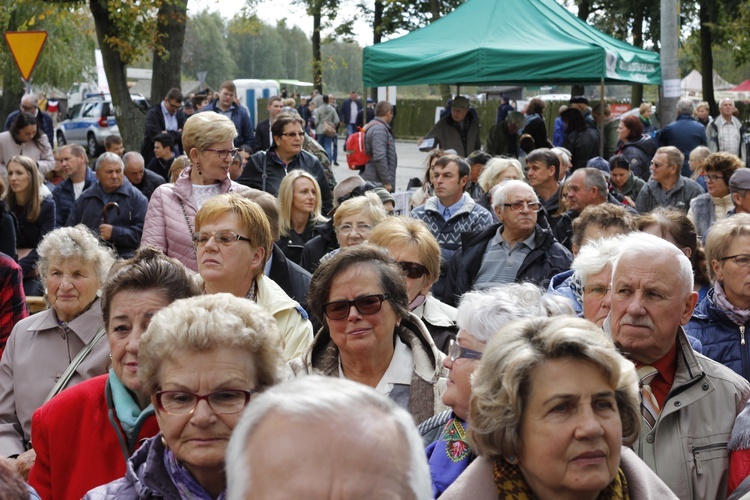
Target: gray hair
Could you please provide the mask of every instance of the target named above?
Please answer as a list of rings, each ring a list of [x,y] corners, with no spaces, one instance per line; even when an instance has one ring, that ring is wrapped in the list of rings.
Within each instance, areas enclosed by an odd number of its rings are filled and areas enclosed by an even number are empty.
[[[101,165],[105,164],[117,164],[124,169],[123,159],[118,155],[112,152],[105,152],[100,155],[96,161],[95,170],[98,170]]]
[[[523,181],[510,179],[504,181],[492,188],[491,192],[492,206],[493,210],[500,206],[503,206],[507,201],[507,193],[512,189],[520,187],[523,187],[529,190],[533,195],[536,202],[540,202],[536,193],[530,185]]]
[[[679,114],[685,114],[692,115],[694,110],[694,102],[690,99],[684,98],[679,100],[676,106],[676,109]]]
[[[651,258],[658,255],[667,255],[673,257],[679,266],[677,277],[682,288],[682,297],[686,298],[693,292],[694,280],[692,265],[690,261],[684,253],[675,245],[666,240],[650,234],[641,232],[634,232],[624,236],[620,242],[619,253],[613,265],[613,280],[622,257],[626,256],[630,257],[643,255],[645,259]]]
[[[504,158],[496,157],[489,160],[482,171],[477,181],[480,186],[485,192],[489,192],[497,183],[497,179],[509,168],[515,168],[520,180],[525,178],[522,166],[519,161],[513,158]]]
[[[586,189],[597,188],[600,198],[606,201],[609,193],[607,182],[605,175],[602,171],[591,167],[587,167],[576,170],[573,175],[580,171],[583,176],[583,184]]]
[[[254,430],[268,415],[283,416],[298,422],[300,426],[307,427],[312,423],[325,422],[343,418],[361,428],[371,427],[388,419],[398,428],[400,435],[388,436],[402,445],[408,455],[406,468],[409,484],[413,498],[420,500],[432,498],[431,478],[424,452],[424,446],[411,416],[387,397],[364,385],[341,378],[310,375],[286,382],[270,389],[254,399],[245,411],[240,421],[234,430],[226,452],[227,500],[242,500],[251,491],[250,468],[247,446]],[[326,436],[311,437],[325,444]],[[353,449],[352,454],[364,451]],[[339,432],[339,438],[345,437]]]
[[[619,254],[623,236],[615,236],[591,241],[582,246],[571,267],[579,277],[582,285],[586,286],[589,277],[603,271],[607,265],[613,265]]]
[[[555,147],[550,150],[557,155],[560,159],[561,167],[564,165],[571,165],[571,155],[570,151],[563,147]]]
[[[145,166],[145,162],[144,158],[141,153],[134,151],[125,153],[122,157],[122,161],[124,165],[128,165],[131,161],[134,162],[139,162],[140,165]]]
[[[502,328],[507,324],[518,319],[532,317],[547,317],[563,315],[573,315],[574,311],[569,299],[557,295],[545,294],[544,290],[531,283],[511,283],[480,291],[471,291],[463,295],[457,310],[456,322],[458,326],[482,342],[487,342]]]
[[[38,268],[40,276],[45,287],[48,272],[52,261],[57,260],[70,260],[74,259],[93,264],[96,271],[99,288],[103,285],[109,271],[115,259],[114,250],[100,241],[97,237],[89,228],[82,224],[71,227],[63,227],[47,233],[38,246],[37,251],[39,255]]]

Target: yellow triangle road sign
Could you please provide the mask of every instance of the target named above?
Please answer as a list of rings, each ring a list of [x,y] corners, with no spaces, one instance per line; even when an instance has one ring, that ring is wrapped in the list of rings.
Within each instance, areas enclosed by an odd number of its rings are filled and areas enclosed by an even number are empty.
[[[4,34],[6,42],[9,47],[18,68],[24,80],[28,81],[47,38],[47,31],[25,31],[23,32],[7,32]]]

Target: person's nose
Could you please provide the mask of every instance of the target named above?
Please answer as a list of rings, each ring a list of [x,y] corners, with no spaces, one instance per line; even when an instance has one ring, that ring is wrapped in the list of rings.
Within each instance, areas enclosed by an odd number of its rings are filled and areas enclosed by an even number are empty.
[[[637,292],[635,292],[630,299],[627,308],[627,312],[632,315],[641,316],[645,314],[645,310],[643,301],[643,297]]]
[[[349,308],[348,320],[351,321],[356,321],[361,318],[361,315],[354,304],[351,304]]]
[[[442,366],[449,370],[451,370],[453,365],[453,360],[452,362],[451,357],[446,355],[443,359],[442,364]]]
[[[198,401],[191,417],[191,424],[198,426],[206,426],[215,421],[217,417],[215,412],[210,406],[207,399],[203,399]]]
[[[604,430],[601,422],[592,405],[597,403],[588,403],[580,405],[579,409],[575,434],[578,439],[593,439],[603,436]]]

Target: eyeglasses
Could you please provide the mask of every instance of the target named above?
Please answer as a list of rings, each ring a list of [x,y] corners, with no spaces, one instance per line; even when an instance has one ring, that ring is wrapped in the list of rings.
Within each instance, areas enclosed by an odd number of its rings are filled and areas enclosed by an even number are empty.
[[[724,180],[724,177],[720,175],[712,175],[704,174],[704,176],[707,181],[716,182]]]
[[[408,279],[418,279],[424,276],[429,274],[428,269],[424,266],[418,263],[410,262],[397,262]]]
[[[192,234],[192,240],[195,245],[200,246],[207,244],[211,237],[214,237],[214,241],[218,244],[228,246],[240,240],[250,242],[251,240],[230,230],[222,230],[214,233],[204,232],[196,232]]]
[[[656,161],[653,160],[649,163],[655,168],[659,168],[663,166],[665,166],[665,164],[661,164],[656,162]]]
[[[464,358],[465,359],[473,359],[477,360],[482,358],[482,353],[478,351],[462,347],[458,343],[455,339],[451,339],[449,345],[448,351],[448,355],[452,362],[454,362],[458,359]]]
[[[193,413],[199,401],[206,400],[213,412],[217,414],[233,414],[241,412],[246,406],[254,394],[260,391],[256,390],[221,390],[202,395],[181,391],[160,391],[156,393],[157,404],[159,409],[171,415],[184,415]]]
[[[167,101],[168,105],[176,111],[182,109],[183,107],[184,106],[180,103],[176,103],[171,101]]]
[[[743,267],[750,267],[750,254],[736,254],[738,255],[728,256],[720,259],[721,262],[728,260],[733,259],[736,265]]]
[[[537,202],[529,202],[523,201],[521,202],[505,203],[504,206],[515,212],[519,212],[523,210],[526,205],[531,211],[539,211],[541,208],[541,203]]]
[[[228,149],[220,149],[206,148],[205,151],[215,152],[221,160],[225,160],[229,157],[234,157],[238,152],[240,150],[236,148],[227,150]]]
[[[355,226],[348,224],[344,224],[337,227],[336,230],[343,235],[348,235],[354,230]],[[360,234],[368,234],[372,229],[372,225],[363,223],[361,223],[356,225],[357,232]]]
[[[25,112],[32,112],[37,108],[34,105],[28,106],[21,105],[21,110]]]
[[[288,133],[283,133],[280,135],[293,138],[296,137],[302,138],[306,135],[305,134],[304,132],[292,132]]]
[[[349,314],[351,307],[354,306],[359,313],[365,315],[374,314],[380,311],[382,307],[382,302],[390,298],[387,294],[377,294],[373,295],[363,296],[350,301],[345,300],[329,302],[323,305],[324,312],[327,317],[332,320],[340,320],[346,318]]]
[[[598,299],[602,299],[611,291],[610,287],[599,285],[587,285],[583,287],[583,289],[585,294],[593,298]]]

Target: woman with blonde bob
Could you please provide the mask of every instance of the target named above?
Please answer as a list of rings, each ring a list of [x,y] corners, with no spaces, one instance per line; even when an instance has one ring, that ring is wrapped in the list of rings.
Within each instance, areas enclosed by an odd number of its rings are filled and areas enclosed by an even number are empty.
[[[409,304],[409,310],[423,321],[431,335],[435,344],[442,352],[447,354],[450,341],[455,338],[458,329],[455,323],[456,309],[436,299],[429,291],[440,276],[440,263],[441,257],[440,246],[423,221],[407,217],[390,217],[375,227],[370,234],[369,242],[387,249],[402,270],[406,281]]]
[[[297,169],[290,172],[285,176],[280,185],[278,198],[280,226],[280,237],[276,243],[288,258],[297,264],[301,262],[302,252],[305,243],[316,235],[315,228],[317,224],[325,223],[328,219],[321,215],[322,199],[319,186],[315,178],[305,170]]]
[[[441,499],[529,498],[550,499],[665,499],[677,498],[662,481],[627,447],[639,437],[641,419],[637,376],[634,366],[621,355],[598,327],[580,318],[556,317],[518,320],[505,326],[488,343],[472,379],[469,438],[479,456],[444,494]]]
[[[129,460],[124,477],[90,491],[85,499],[185,498],[204,499],[224,498],[226,485],[224,459],[229,439],[245,407],[252,402],[252,397],[279,382],[281,357],[279,336],[273,317],[259,306],[228,294],[218,294],[178,300],[155,314],[139,345],[139,378],[144,392],[149,395],[155,411],[160,433],[144,442]]]

